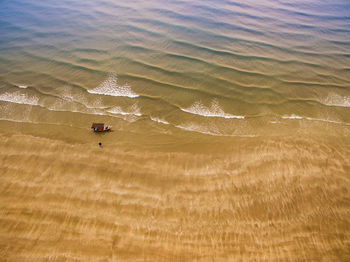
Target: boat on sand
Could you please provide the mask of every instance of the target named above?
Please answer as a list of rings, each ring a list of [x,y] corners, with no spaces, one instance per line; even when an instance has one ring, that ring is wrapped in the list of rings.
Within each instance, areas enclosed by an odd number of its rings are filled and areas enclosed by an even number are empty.
[[[93,123],[91,127],[92,128],[94,132],[102,132],[109,131],[111,130],[111,126],[106,125],[103,123]]]

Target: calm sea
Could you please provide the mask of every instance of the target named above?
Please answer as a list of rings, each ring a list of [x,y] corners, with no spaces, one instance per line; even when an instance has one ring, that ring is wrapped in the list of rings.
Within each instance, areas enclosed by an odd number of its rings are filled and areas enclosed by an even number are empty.
[[[69,139],[73,141],[88,141],[96,136],[90,131],[91,122],[102,122],[112,125],[115,132],[102,136],[109,141],[123,141],[129,143],[170,144],[185,141],[224,139],[231,137],[261,137],[273,135],[299,135],[350,137],[350,2],[346,0],[310,0],[216,1],[212,0],[174,1],[165,0],[91,1],[65,0],[61,1],[15,0],[2,0],[0,4],[0,123],[4,130],[13,129],[23,132]]]

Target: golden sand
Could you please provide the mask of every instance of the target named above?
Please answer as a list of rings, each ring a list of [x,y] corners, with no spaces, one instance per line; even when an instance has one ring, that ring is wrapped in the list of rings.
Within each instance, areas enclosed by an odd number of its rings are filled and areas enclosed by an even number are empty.
[[[26,135],[0,135],[0,261],[260,261],[350,261],[350,147],[346,145],[291,138],[269,138],[262,141],[250,140],[241,146],[229,146],[220,153],[162,152],[142,150],[134,150],[106,145],[74,144]]]

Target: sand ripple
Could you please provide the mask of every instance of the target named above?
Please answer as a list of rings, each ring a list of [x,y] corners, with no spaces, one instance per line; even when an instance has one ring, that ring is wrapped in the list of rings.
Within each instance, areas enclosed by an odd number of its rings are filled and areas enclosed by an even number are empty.
[[[1,256],[11,261],[232,261],[344,261],[349,259],[350,228],[349,189],[350,152],[348,147],[306,141],[299,139],[266,138],[262,141],[248,140],[243,146],[237,145],[222,148],[222,153],[164,153],[135,151],[112,146],[102,148],[86,145],[71,145],[61,142],[27,136],[15,136],[9,137],[1,136],[0,151],[0,207],[0,246]]]

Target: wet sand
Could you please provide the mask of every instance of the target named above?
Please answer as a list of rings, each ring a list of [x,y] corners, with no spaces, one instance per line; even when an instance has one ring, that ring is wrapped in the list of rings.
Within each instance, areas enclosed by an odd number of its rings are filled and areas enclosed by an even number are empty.
[[[20,134],[0,134],[0,261],[261,261],[350,261],[350,147],[347,141],[319,141],[315,138],[278,137],[252,138],[211,151],[203,149],[201,154],[183,150],[176,151],[136,149],[105,143],[101,149],[97,144],[72,143]]]

